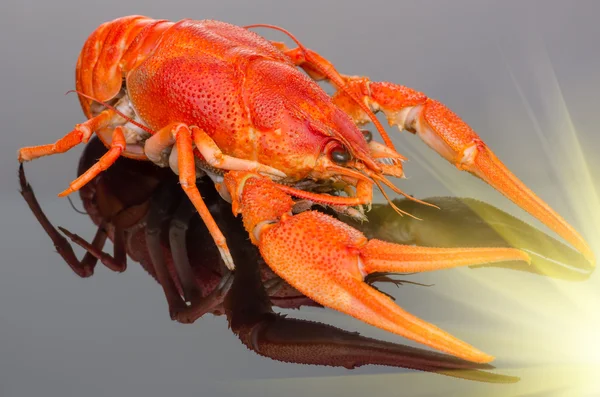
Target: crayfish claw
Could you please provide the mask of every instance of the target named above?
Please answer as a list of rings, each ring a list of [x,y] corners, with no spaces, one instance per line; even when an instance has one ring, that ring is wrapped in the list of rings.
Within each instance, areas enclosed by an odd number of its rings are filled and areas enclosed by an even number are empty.
[[[474,130],[457,115],[439,101],[429,98],[424,94],[407,87],[387,82],[373,82],[365,78],[347,77],[348,88],[356,93],[360,93],[361,98],[375,112],[380,111],[384,113],[390,124],[418,135],[426,144],[459,169],[467,171],[480,178],[500,192],[520,207],[538,219],[580,251],[593,266],[595,266],[595,255],[585,240],[574,228],[512,173],[493,153]],[[357,124],[363,124],[372,120],[344,91],[339,91],[332,100],[350,115]],[[394,148],[386,143],[385,147],[372,141],[369,145],[373,155],[377,154],[382,157],[386,157],[384,153]]]
[[[528,255],[523,251],[507,248],[460,248],[454,249],[407,246],[376,240],[369,240],[357,230],[338,220],[320,212],[308,211],[296,215],[286,217],[263,232],[260,237],[260,250],[267,263],[277,274],[308,297],[323,305],[342,312],[382,329],[392,332],[469,361],[483,363],[491,361],[493,357],[456,338],[444,331],[410,314],[399,307],[387,296],[368,285],[364,280],[368,274],[382,272],[396,272],[401,273],[427,271],[483,263],[511,260],[529,261]]]

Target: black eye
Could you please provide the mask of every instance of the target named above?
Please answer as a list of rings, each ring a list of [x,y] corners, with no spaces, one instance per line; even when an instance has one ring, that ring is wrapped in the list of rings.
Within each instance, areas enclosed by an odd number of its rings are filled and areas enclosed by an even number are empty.
[[[339,147],[334,149],[330,152],[330,156],[333,161],[338,164],[342,165],[346,163],[350,160],[350,155],[348,151],[344,148],[343,147]]]
[[[370,130],[362,129],[361,130],[361,131],[367,143],[369,143],[371,142],[373,138],[372,134]]]

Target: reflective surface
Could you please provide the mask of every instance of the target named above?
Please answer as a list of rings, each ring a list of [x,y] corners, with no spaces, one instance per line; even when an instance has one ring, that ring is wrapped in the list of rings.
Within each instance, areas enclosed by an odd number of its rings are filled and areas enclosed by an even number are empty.
[[[360,395],[375,391],[385,395],[492,394],[593,395],[594,387],[586,377],[590,367],[598,366],[598,275],[578,269],[577,261],[567,254],[556,263],[542,260],[527,272],[502,269],[462,269],[403,277],[435,287],[380,285],[405,308],[497,356],[495,373],[521,377],[519,383],[494,385],[387,367],[365,366],[354,370],[283,363],[264,358],[246,349],[229,329],[225,317],[204,316],[193,325],[171,323],[163,291],[135,262],[121,275],[99,266],[94,276],[82,281],[69,270],[17,192],[15,149],[24,145],[51,142],[83,119],[75,97],[61,95],[73,87],[74,61],[85,38],[99,23],[120,15],[139,13],[159,18],[211,17],[239,24],[266,22],[281,25],[295,33],[304,43],[332,59],[341,71],[409,85],[445,102],[473,126],[510,168],[597,247],[598,204],[593,183],[598,180],[597,92],[600,57],[594,49],[600,30],[595,23],[596,3],[529,2],[527,7],[503,6],[481,2],[371,2],[350,7],[332,3],[255,2],[207,4],[111,2],[99,4],[15,2],[2,17],[3,40],[2,117],[4,128],[0,173],[2,205],[0,288],[1,351],[0,386],[3,395],[161,395],[168,394],[230,395],[327,394]],[[400,152],[410,158],[401,188],[418,197],[474,197],[538,226],[505,199],[468,175],[461,175],[414,138],[393,132]],[[51,221],[91,240],[96,229],[87,216],[75,214],[67,201],[55,197],[75,175],[81,147],[67,154],[26,164],[26,173]],[[406,342],[328,310],[307,308],[287,313],[395,343]],[[437,234],[433,219],[424,225],[424,238]],[[517,240],[533,250],[532,243],[517,234]],[[542,267],[554,278],[533,274]],[[450,237],[468,235],[461,226]],[[507,228],[523,230],[517,221]],[[534,240],[559,247],[552,240]],[[482,211],[495,212],[484,205],[477,209]]]

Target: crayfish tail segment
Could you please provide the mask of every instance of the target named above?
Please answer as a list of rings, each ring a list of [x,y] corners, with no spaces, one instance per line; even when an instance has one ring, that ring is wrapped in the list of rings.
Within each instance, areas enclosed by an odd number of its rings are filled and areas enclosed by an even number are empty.
[[[493,358],[432,325],[415,317],[398,307],[390,298],[364,283],[364,277],[373,272],[403,272],[426,271],[495,261],[516,260],[529,260],[528,256],[519,250],[502,248],[450,249],[405,246],[374,240],[369,241],[361,232],[334,218],[316,211],[306,211],[296,215],[291,215],[293,200],[270,180],[258,176],[230,172],[225,177],[225,182],[234,200],[235,211],[243,213],[244,224],[268,265],[282,278],[308,297],[323,305],[347,314],[372,325],[408,338],[466,360],[481,363],[490,362]]]

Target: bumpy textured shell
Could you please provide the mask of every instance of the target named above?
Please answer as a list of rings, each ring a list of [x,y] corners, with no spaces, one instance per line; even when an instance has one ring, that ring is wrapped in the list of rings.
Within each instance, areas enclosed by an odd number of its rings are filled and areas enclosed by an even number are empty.
[[[302,177],[313,167],[316,157],[321,153],[326,142],[334,138],[346,143],[352,151],[367,154],[368,148],[363,136],[347,114],[337,107],[319,85],[297,69],[289,58],[264,38],[244,28],[222,22],[184,20],[176,23],[134,16],[118,19],[100,26],[85,43],[78,62],[76,78],[79,91],[99,101],[108,101],[118,95],[125,81],[130,101],[143,122],[155,132],[175,122],[198,126],[208,133],[223,152],[236,157],[255,160],[282,170],[290,176]],[[88,117],[92,116],[90,100],[80,96],[83,109]]]

